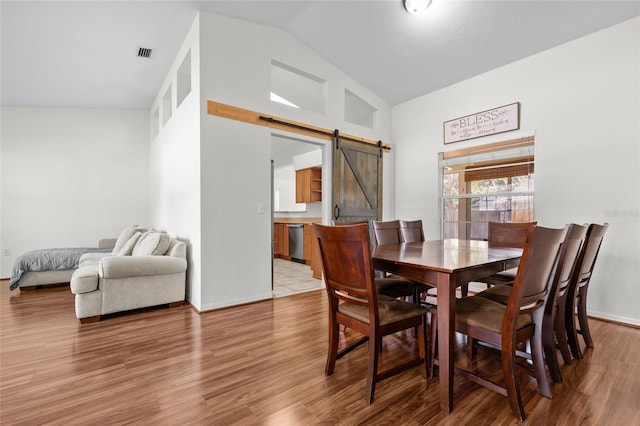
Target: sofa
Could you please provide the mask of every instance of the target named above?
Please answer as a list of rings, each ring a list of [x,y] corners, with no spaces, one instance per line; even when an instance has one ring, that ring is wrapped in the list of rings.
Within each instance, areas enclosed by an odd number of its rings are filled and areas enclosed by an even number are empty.
[[[129,227],[122,231],[116,242],[113,251],[109,254],[89,254],[80,258],[80,266],[72,275],[70,285],[72,293],[75,294],[75,316],[83,323],[99,321],[103,315],[159,305],[181,305],[185,298],[187,262],[186,257],[186,244],[161,232],[149,231],[134,227]]]

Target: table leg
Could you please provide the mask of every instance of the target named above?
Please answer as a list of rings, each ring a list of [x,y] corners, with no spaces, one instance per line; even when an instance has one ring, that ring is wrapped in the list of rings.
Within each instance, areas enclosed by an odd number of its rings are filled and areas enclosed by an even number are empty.
[[[437,277],[437,303],[438,325],[438,348],[440,391],[440,406],[442,410],[448,413],[453,410],[453,388],[454,366],[455,324],[455,307],[456,299],[455,295],[456,287],[449,274],[439,273]]]

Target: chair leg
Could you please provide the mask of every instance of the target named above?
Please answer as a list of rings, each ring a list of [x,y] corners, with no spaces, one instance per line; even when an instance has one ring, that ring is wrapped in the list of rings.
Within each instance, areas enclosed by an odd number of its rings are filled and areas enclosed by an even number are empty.
[[[325,369],[325,375],[329,376],[333,374],[335,366],[337,356],[339,339],[339,324],[331,319],[330,320],[331,323],[329,327],[329,344],[327,357]]]
[[[466,283],[462,285],[461,286],[461,296],[463,297],[467,297],[468,295],[468,291],[469,285],[470,284]]]
[[[429,337],[427,333],[427,329],[428,325],[427,320],[427,316],[426,313],[423,317],[422,323],[418,329],[418,341],[420,356],[423,361],[425,376],[426,380],[430,378],[430,368],[431,364],[430,353]]]
[[[431,313],[430,338],[430,371],[429,378],[435,377],[435,361],[437,354],[438,349],[437,328],[437,313],[433,312]]]
[[[557,345],[561,353],[563,360],[565,364],[571,364],[572,358],[570,349],[567,338],[566,330],[564,325],[565,317],[565,312],[566,300],[563,299],[558,301],[558,310],[554,319],[555,336],[557,341]]]
[[[471,363],[475,357],[477,353],[477,348],[476,346],[477,340],[469,336],[467,336],[467,359],[469,363]]]
[[[562,383],[562,377],[558,360],[555,339],[555,325],[556,309],[554,306],[554,311],[549,315],[544,315],[542,326],[542,344],[545,356],[552,380],[557,383]]]
[[[572,354],[575,359],[581,359],[583,358],[578,339],[577,334],[577,330],[575,322],[576,299],[575,294],[569,294],[567,300],[566,308],[565,313],[565,327],[568,341]]]
[[[539,393],[548,398],[552,397],[548,380],[546,375],[542,333],[543,325],[543,310],[540,309],[532,314],[534,320],[535,328],[534,334],[530,339],[533,368],[538,384]]]
[[[374,397],[375,388],[377,380],[378,358],[381,350],[382,344],[382,336],[376,336],[372,339],[369,339],[369,357],[368,364],[367,387],[367,404],[373,403]]]
[[[578,301],[578,318],[580,326],[580,331],[587,347],[594,348],[594,343],[590,331],[588,323],[586,301],[587,303],[587,294],[588,286],[586,285],[579,288]]]
[[[516,369],[516,361],[515,346],[508,348],[502,348],[502,366],[506,390],[510,405],[513,414],[522,421],[526,419],[520,391]]]

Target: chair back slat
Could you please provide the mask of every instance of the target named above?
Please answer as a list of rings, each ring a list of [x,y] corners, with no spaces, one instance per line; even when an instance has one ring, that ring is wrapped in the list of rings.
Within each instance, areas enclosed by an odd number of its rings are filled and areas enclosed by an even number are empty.
[[[492,247],[505,247],[524,248],[530,227],[535,226],[538,222],[498,222],[488,221],[488,244]]]
[[[372,221],[373,232],[375,237],[376,245],[393,244],[398,244],[401,242],[400,233],[400,224],[398,220],[394,220],[392,221]]]
[[[508,335],[515,330],[516,322],[519,315],[526,312],[531,312],[542,307],[545,301],[551,279],[560,257],[560,251],[568,229],[555,229],[536,226],[530,226],[524,249],[510,295],[503,323],[503,335]]]
[[[588,229],[587,225],[570,224],[567,230],[567,235],[564,243],[566,252],[564,261],[561,268],[558,269],[555,280],[550,291],[553,294],[563,295],[566,291],[571,281],[581,249],[585,241]]]
[[[424,241],[425,239],[422,222],[422,220],[406,221],[400,219],[400,230],[401,242],[405,243],[418,242]]]
[[[579,269],[576,277],[578,286],[583,285],[590,280],[604,236],[608,228],[608,222],[602,225],[596,224],[590,224],[587,233],[585,246],[579,262]]]
[[[362,224],[338,226],[327,226],[314,224],[314,229],[318,241],[322,267],[326,287],[330,300],[334,298],[353,303],[377,308],[377,302],[369,243],[368,228],[366,224]]]

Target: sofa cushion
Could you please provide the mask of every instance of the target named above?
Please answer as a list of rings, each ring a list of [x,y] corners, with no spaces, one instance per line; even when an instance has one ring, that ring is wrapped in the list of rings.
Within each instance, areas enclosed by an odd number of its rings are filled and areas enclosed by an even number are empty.
[[[141,227],[134,225],[135,226],[126,227],[120,234],[117,239],[114,247],[112,251],[112,255],[118,255],[118,254],[133,235],[137,232],[145,232],[146,228]]]
[[[97,264],[100,260],[104,258],[113,255],[110,253],[104,253],[98,252],[96,253],[92,252],[88,252],[90,253],[85,253],[80,257],[79,261],[79,265],[80,267],[95,263]]]
[[[142,236],[142,232],[137,231],[134,234],[125,244],[117,254],[119,256],[128,256],[132,255],[133,250],[140,237]]]
[[[168,250],[170,242],[170,238],[168,234],[159,232],[148,231],[141,235],[134,247],[132,253],[133,256],[141,256],[164,255]]]
[[[70,285],[72,293],[77,294],[86,293],[97,290],[98,286],[98,263],[81,267],[75,270],[71,278]]]

